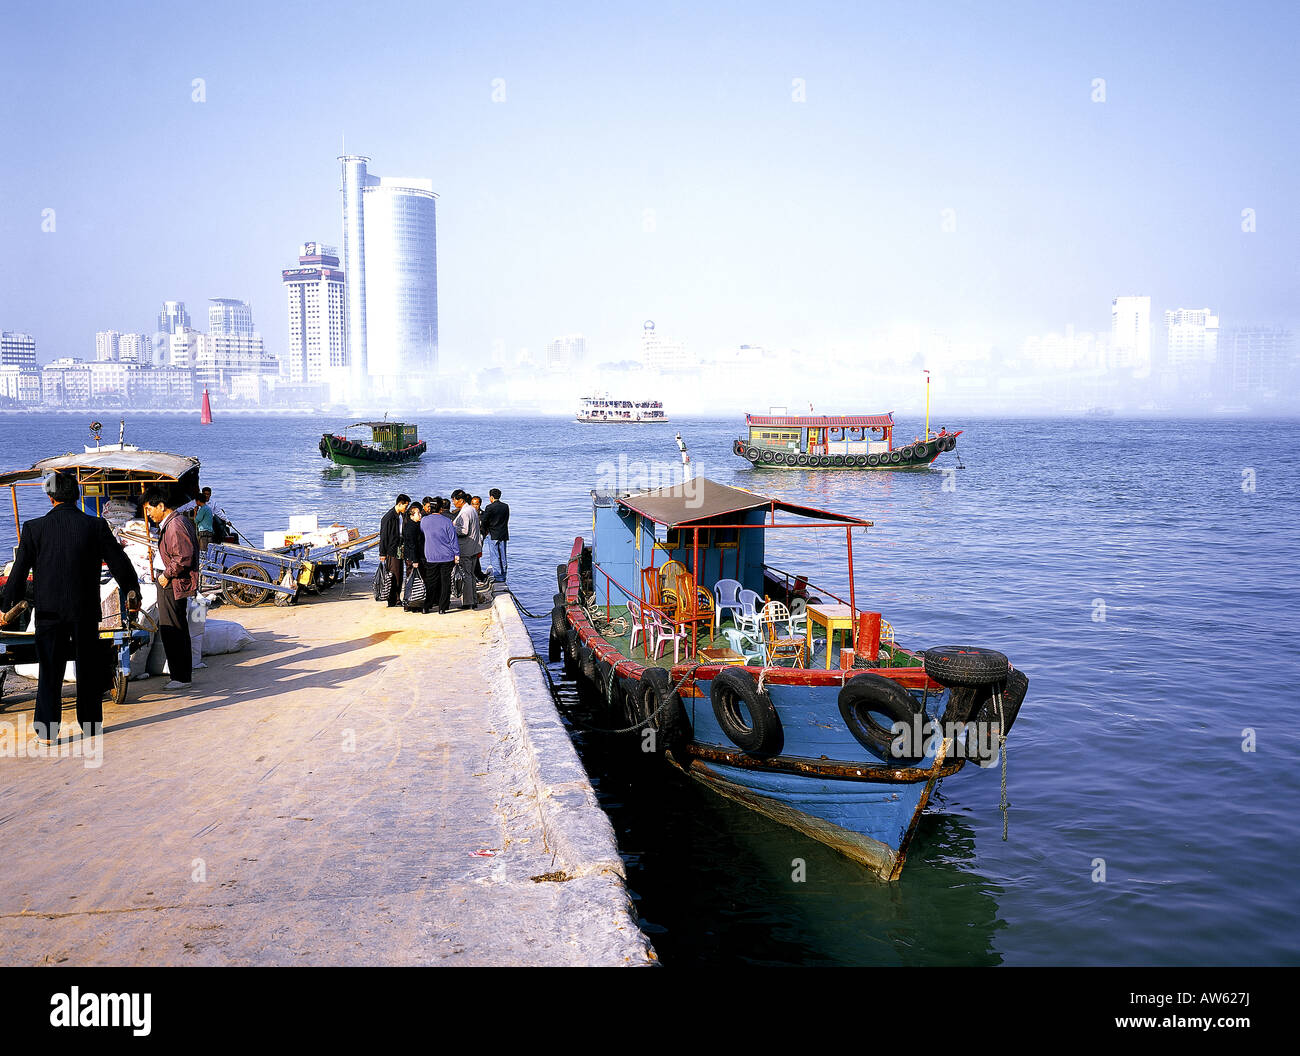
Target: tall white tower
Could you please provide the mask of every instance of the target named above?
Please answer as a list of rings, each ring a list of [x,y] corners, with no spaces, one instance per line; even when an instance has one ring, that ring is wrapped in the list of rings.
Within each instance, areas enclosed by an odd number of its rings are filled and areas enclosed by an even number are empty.
[[[363,193],[367,178],[368,156],[344,155],[338,159],[342,165],[343,227],[343,265],[347,306],[347,343],[354,399],[366,397],[369,387],[369,369],[367,349],[367,331],[365,264],[365,227]]]

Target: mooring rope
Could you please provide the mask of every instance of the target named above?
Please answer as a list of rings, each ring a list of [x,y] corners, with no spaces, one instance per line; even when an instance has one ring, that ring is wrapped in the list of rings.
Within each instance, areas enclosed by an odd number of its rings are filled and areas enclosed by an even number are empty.
[[[1002,694],[1001,689],[996,687],[993,691],[993,701],[998,715],[1000,748],[1002,765],[1000,810],[1003,818],[1003,841],[1008,840],[1008,818],[1009,802],[1007,796],[1007,757],[1005,723]]]

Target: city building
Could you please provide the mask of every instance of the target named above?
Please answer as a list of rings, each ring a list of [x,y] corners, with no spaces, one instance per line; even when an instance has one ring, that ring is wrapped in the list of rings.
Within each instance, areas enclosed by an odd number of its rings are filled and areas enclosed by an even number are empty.
[[[198,334],[193,362],[196,384],[201,388],[230,391],[230,379],[236,374],[267,375],[279,375],[279,364],[275,357],[265,352],[261,334]]]
[[[0,366],[0,404],[15,405],[33,405],[40,404],[42,400],[42,384],[40,371],[33,367],[21,367],[14,365]]]
[[[1241,397],[1252,398],[1275,398],[1291,391],[1297,364],[1297,346],[1294,332],[1285,328],[1239,327],[1225,330],[1220,338],[1217,375],[1224,390]]]
[[[1181,309],[1166,311],[1165,316],[1167,335],[1167,364],[1177,374],[1189,368],[1196,368],[1214,364],[1217,360],[1219,320],[1209,308],[1199,309]]]
[[[0,366],[11,366],[36,368],[36,341],[30,334],[4,331],[0,335]]]
[[[354,395],[393,396],[419,390],[438,367],[438,339],[436,239],[436,195],[430,180],[383,177],[367,172],[368,157],[347,154],[338,159],[342,166],[343,257],[347,302],[347,340]]]
[[[196,367],[200,340],[203,335],[187,326],[169,335],[167,342],[167,353],[166,362],[168,366],[184,369],[191,369]]]
[[[79,359],[71,358],[60,358],[44,366],[41,371],[42,389],[42,401],[45,405],[71,407],[86,406],[91,398],[91,382],[90,365]]]
[[[153,362],[151,340],[147,335],[140,333],[121,333],[118,340],[118,361],[126,363],[133,363],[145,366],[151,366]]]
[[[684,342],[667,337],[657,331],[653,320],[647,320],[643,325],[641,341],[641,355],[643,365],[649,370],[664,373],[687,373],[693,366],[687,355]]]
[[[191,320],[183,302],[175,301],[165,301],[158,320],[158,333],[173,334],[191,328]]]
[[[247,302],[226,298],[211,298],[208,312],[209,334],[253,335],[254,331],[251,308]]]
[[[585,363],[587,355],[585,335],[573,334],[555,338],[546,345],[544,351],[544,364],[550,371],[566,371]]]
[[[293,384],[328,382],[340,401],[346,397],[348,366],[345,279],[335,247],[309,242],[300,246],[297,268],[282,270],[282,279],[287,295],[289,322],[289,343],[286,370],[289,382]]]
[[[1131,371],[1134,378],[1145,378],[1151,374],[1150,296],[1119,296],[1112,300],[1111,361],[1110,365],[1113,369]]]
[[[99,362],[116,362],[119,358],[119,344],[121,335],[118,331],[97,331],[95,338],[95,359]]]

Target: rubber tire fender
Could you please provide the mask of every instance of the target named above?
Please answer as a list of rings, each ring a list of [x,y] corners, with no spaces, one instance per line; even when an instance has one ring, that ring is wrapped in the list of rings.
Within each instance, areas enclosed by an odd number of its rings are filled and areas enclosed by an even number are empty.
[[[561,658],[564,643],[567,633],[567,624],[562,606],[557,604],[553,609],[552,618],[552,626],[548,642],[548,662],[556,662]]]
[[[658,734],[653,741],[653,750],[658,754],[692,738],[692,725],[679,695],[675,692],[665,706],[665,699],[674,684],[669,672],[661,668],[647,668],[642,672],[633,701],[637,721],[644,721],[657,712],[658,716],[650,725]]]
[[[784,747],[784,731],[778,714],[767,692],[759,690],[753,676],[741,667],[722,667],[712,682],[710,697],[715,718],[725,735],[739,748],[747,754],[758,757],[779,755]],[[750,715],[751,722],[745,723],[741,707]]]
[[[925,670],[928,677],[945,686],[979,686],[995,684],[1006,680],[1011,669],[1006,655],[996,651],[972,646],[951,645],[928,649],[923,652]]]
[[[794,460],[796,465],[803,467],[809,465],[809,456],[802,454],[798,454]]]
[[[902,764],[916,762],[923,758],[923,744],[913,744],[911,753],[897,755],[893,753],[894,732],[876,720],[874,713],[884,715],[891,723],[902,722],[911,726],[915,717],[923,714],[922,705],[900,684],[886,677],[864,672],[849,679],[839,693],[838,700],[840,714],[850,732],[862,746],[884,761]]]
[[[584,677],[594,682],[597,678],[596,657],[593,649],[579,638],[577,653],[579,669]]]
[[[760,453],[757,448],[751,446],[746,449],[745,454],[746,459],[752,463],[750,464],[756,464],[760,458]]]
[[[765,451],[761,453],[761,461],[766,464],[771,464],[775,459],[775,453],[771,451]]]
[[[1029,683],[1028,677],[1022,671],[1014,668],[1009,672],[1003,692],[1003,714],[1006,724],[1003,734],[1009,734],[1026,696]],[[998,722],[998,715],[990,693],[975,711],[973,718],[976,721]]]

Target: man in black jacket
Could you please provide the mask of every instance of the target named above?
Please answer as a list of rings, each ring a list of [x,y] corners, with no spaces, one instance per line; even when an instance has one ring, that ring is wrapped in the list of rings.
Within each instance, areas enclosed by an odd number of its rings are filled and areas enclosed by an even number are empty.
[[[507,574],[507,553],[509,506],[501,500],[501,489],[494,488],[489,491],[489,502],[482,512],[480,520],[482,533],[489,539],[497,573],[504,582]]]
[[[395,500],[394,507],[387,511],[381,520],[379,534],[378,556],[386,565],[392,577],[392,584],[387,601],[388,607],[398,607],[401,603],[401,593],[403,570],[403,562],[398,556],[398,551],[402,541],[403,518],[410,501],[409,495],[401,494]]]
[[[29,571],[33,574],[35,641],[39,665],[39,678],[33,725],[38,739],[46,744],[57,738],[61,723],[63,678],[70,645],[77,664],[77,719],[86,734],[92,732],[88,724],[102,724],[102,698],[107,674],[104,651],[97,631],[101,618],[100,581],[101,565],[106,563],[114,579],[125,594],[139,594],[139,578],[105,519],[87,515],[75,506],[80,493],[74,475],[52,472],[43,484],[53,506],[50,512],[23,525],[15,562],[0,604],[0,611],[7,611],[24,597]]]

